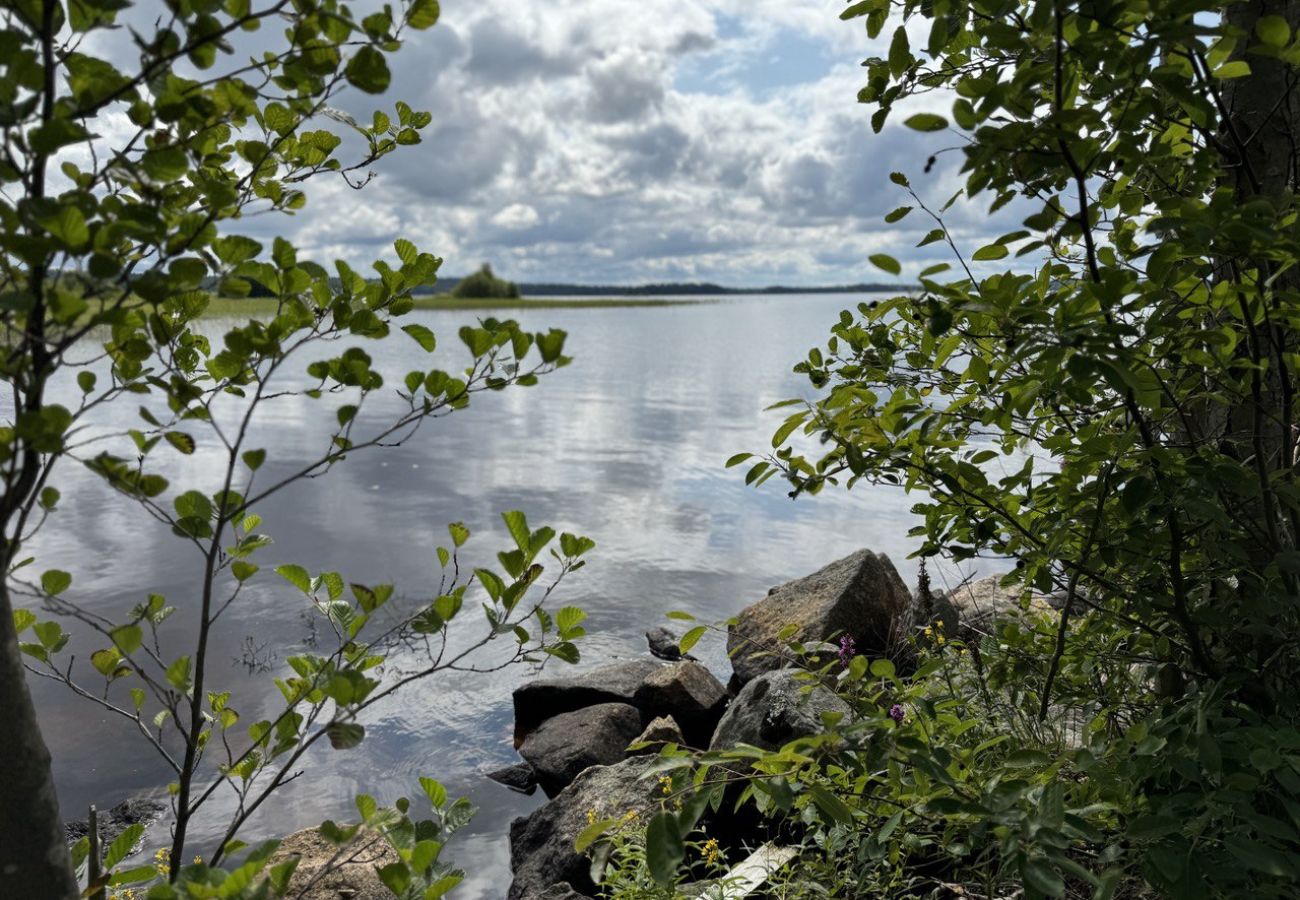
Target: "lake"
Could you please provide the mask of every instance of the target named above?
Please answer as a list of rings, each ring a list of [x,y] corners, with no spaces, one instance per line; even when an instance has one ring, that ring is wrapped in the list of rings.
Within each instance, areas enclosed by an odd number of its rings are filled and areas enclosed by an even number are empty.
[[[256,557],[264,569],[220,624],[210,682],[232,690],[245,724],[273,707],[271,674],[250,675],[246,656],[277,672],[310,641],[302,597],[269,571],[280,562],[339,570],[348,581],[394,583],[400,595],[431,596],[439,575],[433,547],[446,542],[446,523],[463,520],[475,533],[466,553],[486,561],[509,540],[498,514],[521,508],[534,528],[544,524],[590,536],[598,546],[556,599],[589,612],[582,666],[645,653],[644,631],[678,608],[713,620],[729,617],[776,585],[865,546],[889,554],[908,583],[914,583],[911,501],[895,490],[865,488],[791,501],[776,479],[757,491],[743,485],[743,469],[726,470],[723,461],[741,450],[762,450],[783,415],[763,408],[811,389],[790,367],[825,339],[839,312],[862,299],[852,295],[759,295],[686,306],[508,311],[528,329],[564,328],[574,363],[531,388],[479,395],[468,410],[432,423],[401,447],[358,454],[321,479],[295,485],[258,510],[275,543]],[[541,803],[485,780],[481,773],[518,761],[511,745],[511,691],[529,672],[514,667],[498,675],[445,677],[415,686],[368,721],[368,739],[353,752],[315,747],[302,774],[261,811],[244,837],[267,837],[352,812],[351,797],[362,791],[385,801],[418,792],[417,776],[434,776],[481,809],[473,824],[446,851],[469,875],[457,898],[497,898],[509,881],[508,821]],[[33,548],[42,568],[64,568],[77,576],[68,598],[119,620],[151,591],[179,607],[177,629],[197,603],[187,592],[202,568],[199,555],[132,505],[120,502],[80,466],[67,463],[52,479],[66,499]],[[105,808],[136,792],[156,790],[170,779],[132,728],[49,681],[34,679],[33,687],[52,754],[65,818],[80,817],[91,801]],[[296,398],[279,404],[252,444],[269,449],[271,475],[318,451],[324,431],[312,424],[313,401]],[[465,357],[455,333],[474,313],[419,310],[403,320],[424,323],[439,335],[438,365],[455,371]],[[388,375],[428,364],[428,358],[406,335],[396,333],[379,345],[362,341]],[[191,458],[160,451],[173,483],[204,478],[215,456],[202,446]],[[711,634],[696,651],[724,681],[729,673],[721,640]],[[127,398],[101,427],[135,427],[134,403]],[[191,833],[210,844],[220,833],[219,805]],[[81,659],[96,646],[83,640],[72,643]],[[203,325],[219,338],[219,319]]]

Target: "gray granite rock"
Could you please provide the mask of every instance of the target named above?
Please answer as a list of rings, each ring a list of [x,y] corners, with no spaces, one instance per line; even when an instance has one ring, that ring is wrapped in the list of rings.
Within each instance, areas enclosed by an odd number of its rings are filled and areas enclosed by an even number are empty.
[[[603,703],[633,704],[636,693],[649,674],[666,665],[658,661],[645,659],[631,659],[605,665],[573,677],[535,680],[518,687],[513,694],[516,742],[517,747],[529,733],[544,721],[556,715]]]
[[[629,744],[643,729],[642,715],[636,707],[621,703],[603,703],[550,717],[528,736],[520,747],[519,752],[535,771],[538,783],[549,796],[553,796],[570,783],[579,773],[593,766],[613,764],[623,759]]]
[[[912,622],[913,597],[887,556],[864,549],[829,565],[815,573],[772,589],[766,597],[745,609],[729,632],[727,644],[738,684],[743,685],[764,672],[780,668],[789,662],[782,655],[785,642],[777,637],[790,624],[796,627],[794,638],[805,643],[828,640],[839,633],[854,638],[858,651],[887,656],[898,642],[900,623]]]
[[[634,739],[629,746],[628,755],[645,755],[658,753],[662,746],[669,743],[680,745],[685,744],[685,739],[679,727],[672,717],[664,716],[653,719],[640,735]],[[647,744],[648,746],[635,750],[629,748],[641,744]]]
[[[849,706],[832,691],[822,685],[811,685],[799,678],[795,670],[787,669],[761,674],[746,684],[734,700],[719,723],[710,743],[710,750],[727,749],[743,743],[769,750],[775,750],[792,740],[820,732],[824,727],[821,716],[823,712],[851,713]]]
[[[553,800],[528,816],[516,819],[510,827],[511,867],[514,878],[508,894],[509,900],[527,900],[560,883],[566,883],[578,892],[596,892],[591,880],[589,861],[574,850],[575,837],[589,824],[589,814],[597,818],[621,817],[632,811],[644,820],[661,806],[662,792],[651,771],[659,762],[654,756],[630,757],[612,766],[596,766],[583,772]]]
[[[679,661],[659,668],[649,673],[635,693],[633,702],[644,712],[651,716],[672,716],[681,726],[683,735],[695,745],[702,746],[722,716],[729,698],[726,688],[702,665],[693,661]]]

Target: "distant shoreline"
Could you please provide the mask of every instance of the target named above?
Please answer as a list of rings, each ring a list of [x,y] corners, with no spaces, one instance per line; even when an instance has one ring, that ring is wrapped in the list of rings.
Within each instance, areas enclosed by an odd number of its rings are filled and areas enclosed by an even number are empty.
[[[561,283],[518,283],[519,291],[527,297],[587,297],[610,298],[635,297],[677,297],[761,295],[877,293],[890,292],[907,292],[915,286],[877,283],[864,283],[849,285],[798,287],[779,285],[753,288],[727,287],[712,283],[679,283],[675,282],[627,286],[607,285],[584,285]],[[463,279],[456,277],[439,277],[438,288],[442,291],[451,291]]]

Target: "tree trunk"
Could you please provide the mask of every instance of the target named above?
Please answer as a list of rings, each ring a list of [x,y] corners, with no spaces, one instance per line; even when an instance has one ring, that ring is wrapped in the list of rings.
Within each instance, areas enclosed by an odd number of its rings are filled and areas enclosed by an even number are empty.
[[[13,619],[13,610],[7,585],[0,581],[0,719],[4,732],[0,745],[0,898],[11,900],[71,900],[80,894],[72,871],[50,765],[51,758],[42,737],[27,684]]]

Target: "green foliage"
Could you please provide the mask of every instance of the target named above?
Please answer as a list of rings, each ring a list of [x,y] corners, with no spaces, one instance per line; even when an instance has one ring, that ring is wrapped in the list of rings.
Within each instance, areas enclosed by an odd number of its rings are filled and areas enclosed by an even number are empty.
[[[855,661],[815,673],[851,703],[855,714],[773,754],[711,753],[684,764],[734,772],[751,802],[791,831],[805,851],[793,896],[927,896],[945,882],[982,897],[1294,897],[1300,876],[1300,581],[1300,496],[1296,482],[1296,367],[1300,362],[1300,288],[1295,146],[1299,8],[1293,3],[1121,2],[1106,4],[861,0],[842,13],[886,41],[888,55],[870,59],[860,95],[878,132],[897,108],[935,154],[961,142],[963,188],[953,199],[930,203],[921,170],[889,176],[909,196],[888,220],[921,213],[933,224],[917,246],[946,242],[956,259],[920,271],[920,292],[843,311],[828,340],[797,366],[817,395],[788,402],[770,454],[732,457],[755,485],[780,475],[794,496],[861,484],[900,487],[914,496],[920,557],[1007,560],[1010,586],[1058,594],[1065,610],[1048,618],[1016,617],[959,657],[960,644],[918,633],[921,670],[909,675]],[[946,223],[953,204],[962,200],[1023,221],[980,248],[967,248]],[[923,95],[952,113],[918,112],[906,101]],[[870,262],[893,273],[903,270],[894,256],[879,252]]]
[[[452,290],[452,297],[467,299],[514,299],[520,297],[519,289],[515,283],[496,277],[489,264],[484,263],[479,271],[462,279]]]
[[[581,567],[591,540],[529,525],[520,511],[504,515],[513,544],[477,568],[461,564],[469,530],[453,524],[450,548],[437,548],[443,573],[433,600],[394,606],[395,585],[348,583],[342,573],[271,558],[273,542],[257,512],[292,482],[322,475],[356,453],[409,440],[425,421],[464,410],[482,392],[529,386],[568,362],[563,331],[527,332],[514,321],[484,318],[445,348],[425,324],[399,322],[416,307],[413,293],[434,284],[441,260],[402,237],[392,242],[396,264],[376,260],[367,278],[340,259],[327,269],[278,236],[267,245],[239,232],[247,216],[303,210],[305,182],[328,176],[361,188],[376,160],[419,141],[432,116],[398,101],[361,122],[331,105],[343,88],[381,94],[391,83],[389,60],[410,30],[431,27],[440,15],[437,0],[372,4],[365,14],[338,0],[170,4],[169,16],[123,28],[126,0],[32,1],[6,5],[0,21],[0,122],[6,150],[0,160],[0,377],[16,402],[13,422],[0,430],[0,520],[5,536],[0,614],[13,617],[30,668],[130,722],[173,774],[172,860],[184,860],[188,827],[218,789],[236,797],[221,848],[202,864],[170,867],[148,897],[280,895],[292,867],[268,867],[270,844],[231,864],[242,826],[320,743],[344,752],[364,743],[366,711],[410,681],[473,664],[491,650],[492,665],[577,659],[584,614],[569,606],[552,616],[545,608],[561,580]],[[176,543],[176,565],[192,567],[191,628],[178,628],[166,599],[141,585],[146,601],[118,612],[79,606],[88,585],[57,569],[28,581],[21,545],[60,516],[59,467],[80,462],[127,504],[139,504]],[[279,670],[270,689],[242,699],[221,688],[208,664],[213,635],[236,620],[244,587],[252,581],[297,599],[326,637]],[[469,817],[468,804],[443,805],[431,792],[433,823],[412,823],[404,800],[387,812],[359,797],[360,824],[326,834],[346,838],[358,829],[387,838],[402,859],[380,875],[400,897],[442,897],[458,879],[438,858],[443,841]],[[291,396],[330,426],[329,440],[284,466],[249,441],[256,426],[275,421],[266,401]],[[366,346],[393,333],[396,325],[428,355],[422,365],[389,384]],[[213,294],[263,297],[262,315],[241,314],[216,341],[197,326]],[[69,658],[63,620],[99,644],[84,660]],[[403,676],[386,664],[397,647],[426,647],[427,658],[403,659]],[[61,379],[77,385],[72,407],[50,402],[50,385]],[[113,886],[157,880],[147,868],[109,873]],[[265,25],[273,32],[251,58],[239,35]],[[173,482],[172,453],[206,459]],[[12,607],[18,591],[41,599],[40,613]],[[113,411],[112,433],[89,424],[101,406]],[[113,845],[102,862],[113,871],[130,848]],[[49,796],[30,797],[50,817]],[[307,374],[305,390],[283,376]]]

